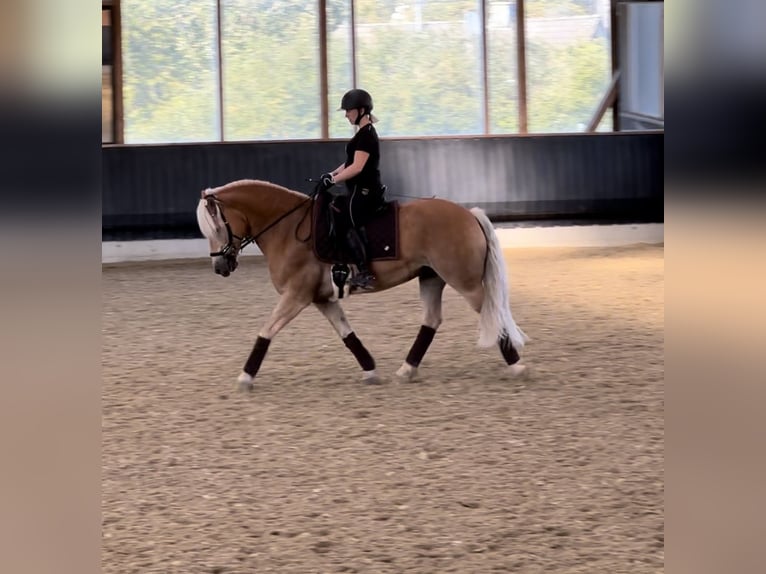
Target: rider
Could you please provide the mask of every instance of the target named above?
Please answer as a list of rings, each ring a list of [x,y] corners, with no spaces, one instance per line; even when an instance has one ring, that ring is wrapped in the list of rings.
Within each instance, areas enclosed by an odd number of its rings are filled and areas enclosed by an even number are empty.
[[[322,175],[320,179],[322,189],[327,190],[337,183],[346,182],[347,191],[335,197],[331,206],[335,211],[335,225],[340,237],[344,237],[353,256],[358,272],[350,283],[352,287],[364,290],[374,289],[376,279],[370,268],[365,242],[359,232],[383,201],[384,188],[381,183],[379,167],[380,156],[379,139],[373,124],[378,120],[372,113],[373,105],[372,97],[367,91],[360,89],[352,89],[344,94],[339,110],[344,110],[346,119],[353,125],[358,126],[355,134],[346,145],[346,160],[331,172]]]

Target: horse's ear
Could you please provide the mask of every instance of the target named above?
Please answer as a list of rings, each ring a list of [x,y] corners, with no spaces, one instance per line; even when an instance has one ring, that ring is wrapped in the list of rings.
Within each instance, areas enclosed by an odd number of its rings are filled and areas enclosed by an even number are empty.
[[[215,219],[215,218],[217,214],[217,207],[214,201],[213,200],[212,202],[210,197],[206,197],[204,198],[205,202],[205,205],[206,209],[211,216]]]

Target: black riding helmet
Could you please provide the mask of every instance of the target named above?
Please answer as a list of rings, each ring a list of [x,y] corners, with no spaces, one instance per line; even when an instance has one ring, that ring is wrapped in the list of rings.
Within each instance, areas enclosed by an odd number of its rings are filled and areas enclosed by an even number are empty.
[[[353,89],[346,92],[342,98],[341,104],[339,110],[349,111],[348,110],[363,108],[363,113],[358,116],[355,122],[358,125],[362,117],[367,114],[371,114],[373,107],[373,101],[371,95],[366,91],[362,89]]]

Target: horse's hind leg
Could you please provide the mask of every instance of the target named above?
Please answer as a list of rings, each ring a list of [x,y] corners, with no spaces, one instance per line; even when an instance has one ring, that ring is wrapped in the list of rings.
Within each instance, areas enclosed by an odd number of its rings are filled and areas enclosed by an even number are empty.
[[[503,334],[498,340],[497,344],[504,359],[507,365],[507,372],[510,377],[515,378],[522,378],[528,375],[526,366],[520,363],[520,356],[507,334]],[[462,291],[462,294],[473,309],[480,314],[485,298],[485,291],[483,285],[478,285],[474,289]]]
[[[355,334],[347,320],[340,304],[336,301],[314,302],[314,304],[328,320],[341,338],[346,346],[352,353],[363,370],[363,382],[372,384],[380,382],[375,367],[375,362],[373,358]]]
[[[420,271],[419,278],[420,296],[424,309],[424,318],[417,336],[410,349],[405,361],[397,372],[398,376],[406,380],[412,380],[415,376],[419,365],[430,345],[442,320],[442,294],[446,282],[430,268],[424,268]]]

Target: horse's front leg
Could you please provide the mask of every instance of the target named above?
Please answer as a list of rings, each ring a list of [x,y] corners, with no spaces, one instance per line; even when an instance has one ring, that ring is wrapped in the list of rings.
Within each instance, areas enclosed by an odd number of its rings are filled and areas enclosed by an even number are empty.
[[[238,379],[240,390],[252,390],[254,379],[261,365],[273,337],[311,303],[311,302],[288,291],[284,293],[259,333],[253,348]]]
[[[340,304],[336,301],[314,302],[321,313],[326,317],[343,341],[346,346],[352,353],[363,370],[362,381],[369,384],[375,384],[381,382],[375,369],[375,362],[373,358],[353,331],[347,320]]]

